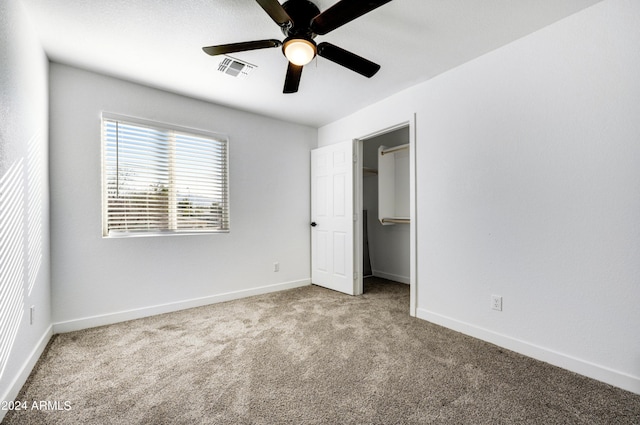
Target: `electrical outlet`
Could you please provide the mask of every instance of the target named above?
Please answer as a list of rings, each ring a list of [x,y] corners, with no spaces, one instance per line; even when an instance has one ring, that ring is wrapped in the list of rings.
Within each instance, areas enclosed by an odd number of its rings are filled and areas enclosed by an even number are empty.
[[[494,295],[492,295],[491,298],[491,307],[493,310],[502,311],[502,296]]]
[[[35,307],[33,304],[30,308],[30,325],[33,325],[35,320]]]
[[[274,262],[273,265],[273,271],[275,272],[279,272],[279,262]]]

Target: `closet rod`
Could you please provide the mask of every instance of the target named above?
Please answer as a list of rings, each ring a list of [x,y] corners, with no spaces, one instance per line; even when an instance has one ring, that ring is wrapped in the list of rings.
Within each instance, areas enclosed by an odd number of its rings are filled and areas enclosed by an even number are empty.
[[[382,223],[399,223],[406,224],[410,223],[410,219],[408,218],[383,218],[381,219]]]
[[[406,149],[409,149],[410,145],[411,144],[404,144],[398,146],[389,148],[380,152],[380,155],[385,155],[385,154],[394,152]]]

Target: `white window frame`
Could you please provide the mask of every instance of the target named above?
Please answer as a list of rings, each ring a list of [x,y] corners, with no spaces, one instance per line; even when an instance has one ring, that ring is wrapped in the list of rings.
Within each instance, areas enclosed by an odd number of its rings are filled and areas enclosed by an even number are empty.
[[[179,235],[196,235],[226,233],[230,232],[229,159],[229,139],[227,135],[213,132],[143,119],[107,112],[102,112],[101,117],[102,185],[102,236],[106,238],[137,237]],[[169,195],[168,218],[169,226],[165,229],[143,230],[109,230],[109,207],[107,141],[107,137],[105,129],[105,121],[113,121],[150,128],[155,130],[207,138],[224,145],[224,173],[223,177],[224,191],[223,208],[227,212],[223,213],[224,220],[221,228],[194,228],[176,229],[178,201],[175,186],[170,183],[168,189]],[[173,162],[173,157],[167,159]]]

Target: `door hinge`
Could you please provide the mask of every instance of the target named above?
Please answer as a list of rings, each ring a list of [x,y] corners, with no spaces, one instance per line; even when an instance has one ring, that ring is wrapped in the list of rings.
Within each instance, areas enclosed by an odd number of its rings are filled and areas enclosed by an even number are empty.
[[[353,277],[354,280],[357,280],[358,276],[358,273],[356,272],[354,272]]]
[[[357,163],[357,154],[354,154],[353,157],[353,162],[356,163]]]
[[[357,213],[353,215],[353,220],[356,221],[358,220],[358,215]]]

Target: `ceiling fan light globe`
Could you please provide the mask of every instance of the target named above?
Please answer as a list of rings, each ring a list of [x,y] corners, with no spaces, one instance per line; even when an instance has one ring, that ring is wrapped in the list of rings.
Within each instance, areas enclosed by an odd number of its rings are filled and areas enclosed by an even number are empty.
[[[284,53],[288,60],[295,65],[302,66],[308,64],[316,56],[316,45],[311,41],[300,38],[292,39],[285,42],[283,47]]]

